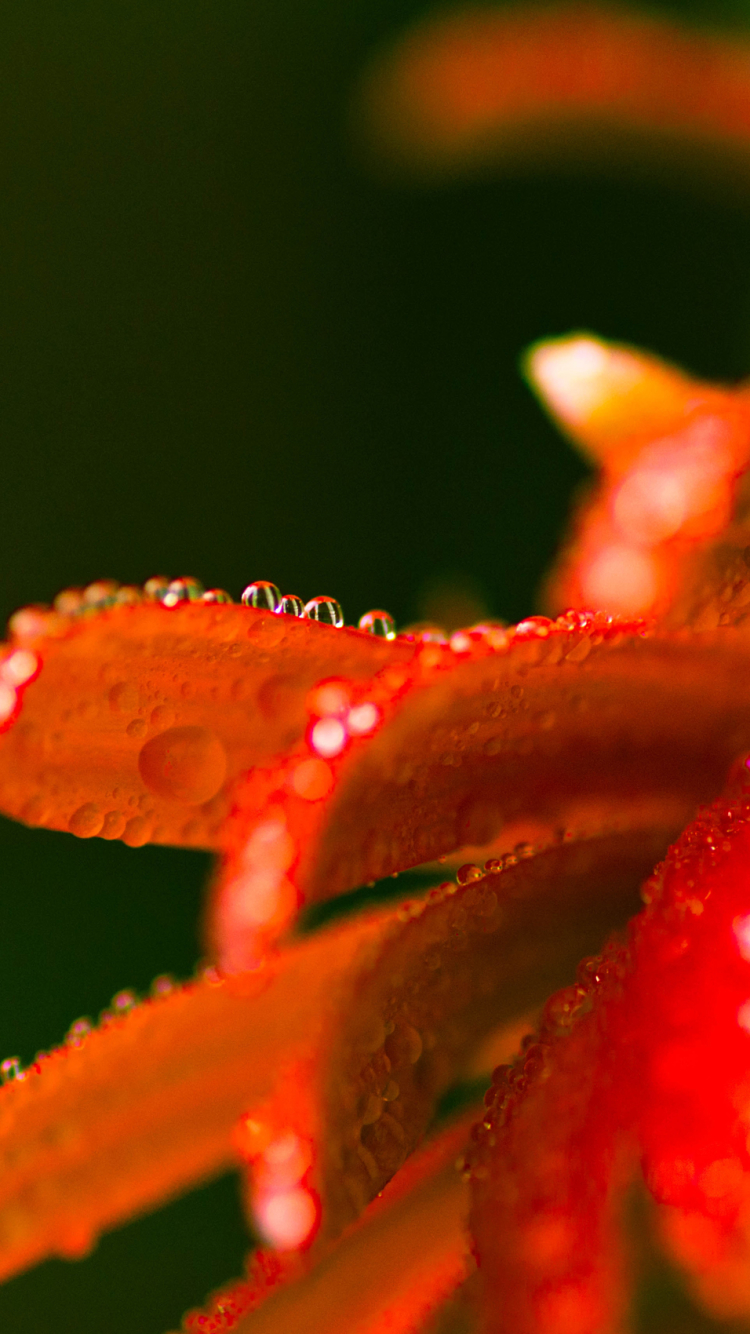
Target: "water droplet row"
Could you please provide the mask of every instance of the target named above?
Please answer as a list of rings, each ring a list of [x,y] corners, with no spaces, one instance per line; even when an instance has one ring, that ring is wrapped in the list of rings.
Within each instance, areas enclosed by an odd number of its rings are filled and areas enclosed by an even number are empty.
[[[110,580],[98,580],[84,588],[68,588],[58,594],[53,603],[54,613],[69,617],[80,617],[125,605],[136,605],[143,602],[157,602],[168,609],[191,603],[232,604],[234,600],[228,592],[219,588],[205,589],[200,581],[188,576],[172,579],[159,575],[148,579],[142,587],[118,584]],[[271,581],[257,580],[247,586],[240,597],[243,605],[277,614],[312,620],[338,628],[344,625],[343,611],[339,602],[328,595],[316,596],[306,603],[297,594],[283,594]],[[389,640],[395,637],[395,622],[388,612],[378,609],[363,614],[358,623],[359,630]],[[25,617],[29,622],[29,633],[41,632],[47,609],[41,606],[24,609],[13,618],[11,629],[25,638]],[[38,627],[32,626],[31,620],[39,621]]]

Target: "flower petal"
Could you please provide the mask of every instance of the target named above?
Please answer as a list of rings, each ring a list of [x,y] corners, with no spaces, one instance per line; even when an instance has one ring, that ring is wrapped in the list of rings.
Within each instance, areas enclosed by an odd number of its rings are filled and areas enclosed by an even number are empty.
[[[23,689],[22,714],[0,738],[0,809],[14,818],[87,837],[121,838],[132,845],[153,842],[211,848],[218,847],[235,778],[299,741],[308,720],[304,702],[312,684],[336,670],[354,681],[413,658],[412,645],[242,606],[184,603],[168,608],[155,602],[105,608],[88,615],[23,611],[12,618],[13,651],[34,655],[38,677]]]
[[[475,1131],[471,1167],[474,1189],[473,1223],[485,1293],[487,1331],[530,1334],[566,1327],[585,1334],[616,1328],[627,1301],[621,1233],[624,1192],[641,1156],[648,1186],[662,1206],[662,1231],[676,1259],[691,1271],[697,1291],[712,1312],[722,1317],[746,1316],[750,1310],[748,1275],[750,1198],[750,1001],[750,785],[744,765],[724,797],[692,823],[643,890],[647,909],[632,923],[628,946],[614,946],[580,966],[577,983],[549,1000],[539,1032],[514,1065],[496,1071],[485,1120]]]
[[[464,1146],[471,1123],[471,1114],[444,1130],[409,1161],[380,1196],[369,1205],[358,1224],[319,1263],[313,1272],[272,1292],[259,1310],[253,1308],[242,1319],[220,1322],[229,1301],[238,1308],[255,1293],[244,1283],[217,1295],[206,1314],[190,1313],[183,1322],[188,1334],[233,1329],[239,1334],[275,1334],[292,1330],[326,1334],[333,1328],[346,1330],[348,1334],[374,1334],[387,1328],[391,1334],[412,1334],[418,1324],[462,1282],[471,1267],[465,1224],[468,1200],[467,1188],[455,1169],[455,1159]]]
[[[214,975],[145,1003],[57,1051],[0,1091],[0,1249],[4,1275],[53,1253],[77,1255],[88,1249],[100,1232],[237,1160],[254,1164],[252,1201],[262,1225],[270,1194],[298,1186],[321,1205],[308,1238],[323,1247],[362,1211],[417,1145],[445,1088],[459,1076],[477,1043],[501,1021],[523,1013],[569,975],[577,958],[632,911],[634,887],[670,836],[661,807],[617,833],[563,842],[531,857],[521,854],[496,871],[430,892],[410,904],[353,920],[292,945],[255,973],[225,980]],[[291,1142],[301,1162],[289,1178],[278,1148]]]
[[[693,168],[697,157],[715,168],[722,147],[728,164],[746,167],[750,82],[746,41],[699,33],[655,15],[619,12],[588,4],[561,4],[540,9],[524,4],[501,10],[485,8],[425,20],[374,65],[364,89],[362,111],[369,139],[381,156],[414,172],[455,172],[458,168],[491,162],[599,155],[609,161],[618,150],[631,157],[635,147],[673,165],[682,145],[690,146]]]
[[[529,379],[562,427],[600,465],[600,479],[575,516],[571,541],[548,582],[546,596],[551,606],[593,606],[618,614],[669,614],[670,621],[689,618],[696,579],[706,579],[706,561],[718,540],[746,548],[750,530],[725,532],[743,503],[743,477],[750,461],[750,395],[746,387],[727,389],[693,380],[651,356],[583,334],[538,344],[527,357]]]
[[[638,796],[681,800],[684,813],[718,790],[732,756],[750,741],[750,717],[745,696],[750,639],[745,628],[721,635],[655,632],[643,623],[613,623],[610,617],[572,614],[553,622],[534,617],[508,632],[457,632],[448,646],[424,645],[408,667],[389,667],[358,688],[355,707],[373,704],[380,721],[369,735],[351,738],[338,755],[324,760],[315,750],[315,728],[272,766],[258,768],[236,791],[235,807],[225,829],[227,854],[213,893],[209,922],[212,945],[223,968],[233,971],[252,965],[294,916],[299,903],[318,900],[445,855],[465,845],[488,843],[504,828],[509,839],[531,821],[546,834],[575,822],[586,803],[597,811],[593,827]]]

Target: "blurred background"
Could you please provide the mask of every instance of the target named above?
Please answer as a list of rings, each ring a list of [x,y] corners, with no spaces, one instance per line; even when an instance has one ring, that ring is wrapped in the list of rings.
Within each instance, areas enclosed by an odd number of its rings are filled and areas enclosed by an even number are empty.
[[[531,340],[580,328],[647,347],[706,377],[734,380],[750,372],[750,186],[675,175],[609,171],[608,164],[484,173],[473,180],[421,183],[375,170],[349,132],[352,94],[371,57],[434,6],[415,0],[148,0],[23,0],[0,16],[0,613],[53,597],[60,588],[105,576],[136,583],[154,574],[193,575],[238,595],[249,580],[264,577],[307,599],[322,592],[339,598],[350,623],[372,606],[385,606],[401,623],[430,614],[447,586],[509,620],[528,613],[584,467],[550,426],[518,374],[519,355]],[[197,854],[68,838],[0,823],[0,1054],[30,1060],[84,1014],[94,1017],[124,985],[145,991],[157,972],[188,976],[201,952],[196,923],[209,859]],[[83,1265],[52,1261],[0,1290],[0,1328],[10,1334],[162,1334],[215,1285],[240,1272],[246,1240],[231,1176],[108,1238]],[[659,10],[750,34],[750,4],[715,0],[703,6],[675,1]]]

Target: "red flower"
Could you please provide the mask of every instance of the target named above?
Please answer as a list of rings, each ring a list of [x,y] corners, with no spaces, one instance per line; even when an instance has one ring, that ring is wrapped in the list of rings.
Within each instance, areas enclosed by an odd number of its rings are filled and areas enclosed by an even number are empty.
[[[651,359],[581,337],[537,348],[528,364],[552,409],[602,462],[602,483],[581,512],[568,556],[551,588],[572,602],[614,545],[651,563],[647,620],[574,609],[507,628],[492,622],[444,636],[430,630],[395,636],[385,612],[344,629],[336,602],[319,598],[303,610],[268,584],[251,585],[241,606],[191,580],[153,581],[142,591],[101,583],[15,615],[0,666],[0,802],[9,815],[79,835],[210,847],[220,854],[206,922],[213,963],[185,986],[159,980],[145,1003],[123,992],[98,1030],[76,1023],[62,1046],[23,1070],[7,1062],[0,1102],[0,1240],[5,1275],[51,1254],[84,1255],[101,1232],[231,1162],[248,1164],[248,1209],[268,1248],[252,1260],[246,1280],[185,1320],[189,1330],[322,1328],[412,1330],[470,1274],[465,1195],[471,1178],[478,1298],[487,1330],[587,1334],[615,1326],[626,1297],[620,1203],[642,1160],[645,1181],[661,1210],[665,1240],[712,1310],[747,1315],[748,1126],[750,877],[747,856],[750,791],[736,762],[726,796],[686,830],[646,889],[647,910],[545,1006],[539,1031],[494,1078],[463,1181],[453,1167],[469,1126],[459,1121],[421,1146],[443,1092],[463,1074],[515,1049],[533,1011],[638,908],[637,885],[750,743],[750,584],[742,510],[750,427],[746,393],[698,386]],[[456,876],[420,898],[349,917],[302,938],[290,934],[299,908],[436,858],[461,865]],[[611,604],[631,589],[618,560]],[[647,469],[657,470],[663,486],[640,485]]]

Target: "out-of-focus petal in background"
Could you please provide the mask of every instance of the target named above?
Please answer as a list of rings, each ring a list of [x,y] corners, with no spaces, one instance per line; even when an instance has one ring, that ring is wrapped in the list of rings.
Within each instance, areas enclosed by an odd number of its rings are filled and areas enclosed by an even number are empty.
[[[0,15],[0,601],[2,613],[102,575],[138,582],[155,573],[192,574],[238,594],[251,578],[272,578],[286,593],[336,595],[351,622],[371,606],[386,606],[401,623],[461,607],[512,618],[528,613],[584,467],[539,409],[517,370],[521,352],[534,340],[580,328],[650,349],[705,378],[735,379],[750,371],[750,174],[645,163],[604,152],[485,162],[481,171],[432,176],[392,170],[365,145],[358,108],[367,71],[436,7],[413,0],[178,0],[60,4],[27,0]],[[156,972],[189,973],[200,951],[196,925],[207,859],[197,854],[87,841],[3,824],[0,828],[0,1054],[30,1059],[82,1014],[94,1016],[123,985],[145,990]],[[244,1238],[234,1181],[227,1179],[108,1239],[85,1265],[51,1262],[0,1291],[0,1327],[19,1334],[159,1333],[241,1266]],[[727,0],[675,2],[649,12],[750,39],[750,7]]]

